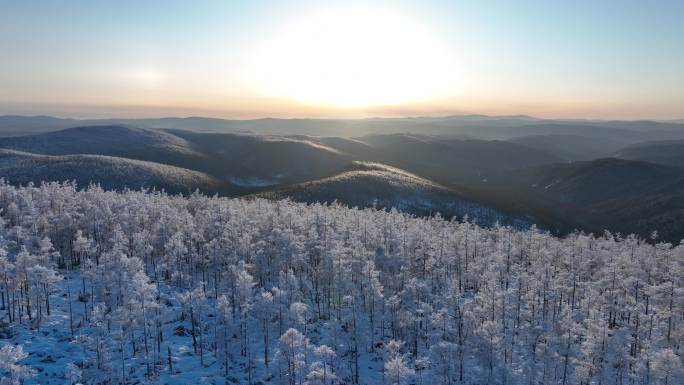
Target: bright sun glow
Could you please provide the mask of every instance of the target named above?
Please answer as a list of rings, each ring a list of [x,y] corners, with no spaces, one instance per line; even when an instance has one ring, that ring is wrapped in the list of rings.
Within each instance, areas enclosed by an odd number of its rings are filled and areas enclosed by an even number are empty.
[[[446,47],[442,46],[425,28],[408,18],[378,10],[364,9],[333,9],[311,14],[288,25],[258,50],[253,68],[257,69],[257,80],[262,86],[263,91],[273,96],[297,100],[303,102],[343,107],[358,107],[395,104],[404,102],[424,100],[437,96],[445,87],[450,74],[450,65]]]

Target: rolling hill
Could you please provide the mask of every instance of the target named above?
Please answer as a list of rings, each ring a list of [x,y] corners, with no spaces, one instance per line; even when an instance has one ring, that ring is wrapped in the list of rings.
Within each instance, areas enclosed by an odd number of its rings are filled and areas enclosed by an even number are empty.
[[[150,188],[163,189],[170,193],[190,193],[197,189],[207,193],[219,193],[226,194],[232,192],[230,186],[206,174],[163,164],[99,155],[41,155],[4,149],[0,149],[0,176],[9,182],[15,184],[25,184],[31,182],[38,184],[44,181],[74,181],[81,187],[91,184],[97,184],[106,189],[131,189]]]
[[[545,208],[552,207],[556,215],[573,220],[579,229],[599,232],[605,229],[625,234],[634,232],[646,237],[656,228],[663,239],[678,240],[684,238],[684,170],[677,168],[650,163],[609,158],[590,161],[548,165],[537,168],[520,171],[511,177],[511,183],[518,183],[539,206],[545,203]]]
[[[184,167],[189,163],[201,161],[204,156],[193,149],[191,144],[180,138],[162,131],[116,125],[114,126],[89,126],[75,127],[41,134],[4,138],[0,138],[0,148],[10,149],[46,155],[60,155],[83,154],[105,155],[165,163]]]
[[[238,134],[197,133],[179,130],[169,130],[168,132],[191,143],[194,148],[201,152],[210,162],[198,168],[217,177],[245,187],[261,187],[305,181],[331,175],[339,171],[352,160],[351,155],[311,138],[303,136],[285,136]]]
[[[392,165],[452,187],[462,187],[477,183],[485,183],[511,170],[562,161],[562,159],[548,152],[541,151],[517,144],[504,141],[458,140],[427,136],[404,134],[395,134],[391,135],[379,135],[356,138],[372,147],[371,159]]]
[[[557,134],[553,135],[537,135],[517,137],[510,139],[511,142],[554,154],[566,161],[575,161],[590,160],[607,157],[611,155],[622,147],[622,141],[618,139],[613,139],[599,138],[577,135],[568,135]]]
[[[257,194],[258,196],[273,199],[289,198],[295,201],[308,203],[336,201],[349,206],[365,208],[370,207],[389,209],[393,208],[418,215],[433,215],[439,212],[442,216],[462,218],[465,214],[482,224],[491,225],[497,221],[524,226],[525,221],[508,216],[465,198],[455,191],[401,169],[378,163],[357,161],[352,163],[342,172],[333,176],[313,181],[296,184]]]
[[[638,144],[624,148],[617,152],[615,156],[623,159],[643,161],[684,168],[684,140],[674,140],[670,141],[648,142]]]
[[[204,172],[222,180],[247,187],[260,187],[277,184],[298,182],[331,174],[338,171],[350,161],[348,155],[330,147],[301,138],[262,135],[199,133],[177,130],[160,130],[122,126],[86,126],[27,136],[0,138],[0,148],[49,155],[93,154],[156,162]]]

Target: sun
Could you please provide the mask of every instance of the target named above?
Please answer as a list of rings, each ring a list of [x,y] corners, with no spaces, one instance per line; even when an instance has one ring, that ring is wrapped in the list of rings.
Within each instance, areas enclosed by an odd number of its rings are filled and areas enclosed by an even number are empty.
[[[363,8],[327,9],[306,15],[288,24],[271,39],[257,49],[254,66],[260,88],[269,95],[302,102],[348,108],[396,104],[429,99],[438,96],[450,75],[450,60],[447,54],[448,50],[423,26],[408,18],[387,11]]]

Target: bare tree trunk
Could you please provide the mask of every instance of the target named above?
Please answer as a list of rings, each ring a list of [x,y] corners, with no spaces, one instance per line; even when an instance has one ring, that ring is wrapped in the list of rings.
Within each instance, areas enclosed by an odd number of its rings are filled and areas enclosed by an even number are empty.
[[[69,305],[69,316],[70,330],[72,338],[74,337],[73,317],[72,306],[71,296],[70,293],[69,282],[67,282],[67,298]]]
[[[173,372],[172,359],[171,350],[170,346],[167,346],[168,362],[169,373],[171,374],[175,373]]]

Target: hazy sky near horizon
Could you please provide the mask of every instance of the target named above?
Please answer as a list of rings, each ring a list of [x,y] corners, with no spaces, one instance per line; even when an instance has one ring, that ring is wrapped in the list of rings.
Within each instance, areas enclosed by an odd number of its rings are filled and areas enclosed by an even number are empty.
[[[684,116],[684,1],[582,1],[344,1],[77,1],[0,1],[0,114],[46,114],[75,117],[193,115],[241,118],[252,117],[337,117],[439,115],[463,113],[526,114],[544,117],[633,118],[671,119]]]

